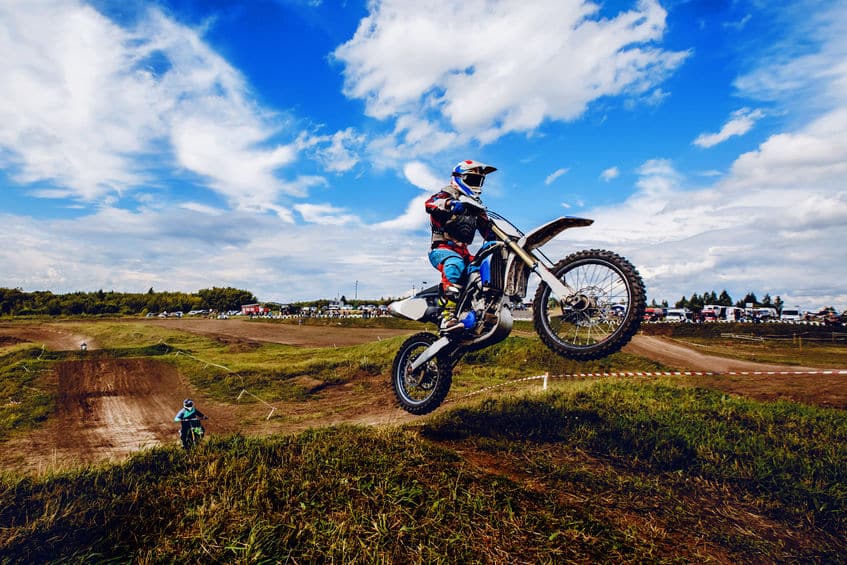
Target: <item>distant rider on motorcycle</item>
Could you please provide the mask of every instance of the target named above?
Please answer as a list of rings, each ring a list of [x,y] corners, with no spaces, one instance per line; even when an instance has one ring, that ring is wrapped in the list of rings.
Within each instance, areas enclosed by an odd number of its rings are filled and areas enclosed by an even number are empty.
[[[191,434],[195,432],[191,429],[199,427],[202,431],[200,435],[204,435],[205,430],[200,423],[200,420],[208,419],[208,417],[198,410],[191,399],[185,399],[183,403],[183,408],[175,415],[174,422],[181,422],[180,435],[180,439],[182,442],[183,448],[188,449],[190,445],[189,439]]]
[[[448,333],[465,328],[455,311],[468,265],[473,258],[468,249],[478,230],[486,242],[495,239],[491,231],[491,222],[484,210],[464,204],[458,200],[463,195],[479,200],[486,175],[495,171],[495,167],[471,160],[463,160],[453,169],[450,184],[426,200],[425,207],[430,217],[432,236],[429,257],[430,263],[441,272],[441,303],[443,310],[440,327],[441,333]]]

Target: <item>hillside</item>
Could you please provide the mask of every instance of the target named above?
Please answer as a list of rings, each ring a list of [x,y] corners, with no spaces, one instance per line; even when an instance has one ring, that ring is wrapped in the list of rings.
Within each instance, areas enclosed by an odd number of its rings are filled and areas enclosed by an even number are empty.
[[[804,407],[788,403],[766,404],[696,389],[682,389],[664,384],[606,383],[580,385],[569,391],[526,395],[444,412],[422,425],[379,429],[342,426],[263,438],[220,437],[190,455],[173,448],[158,448],[136,455],[121,465],[86,469],[33,480],[4,479],[0,488],[0,542],[4,561],[22,562],[104,560],[144,562],[177,561],[246,562],[492,562],[670,563],[845,562],[847,419],[842,411]]]
[[[500,345],[469,356],[460,364],[449,401],[430,417],[414,418],[395,408],[385,374],[405,330],[384,328],[357,329],[257,323],[66,322],[0,324],[0,389],[9,400],[0,413],[0,461],[7,470],[0,482],[0,562],[294,562],[674,562],[846,562],[847,379],[833,371],[804,374],[714,374],[707,371],[721,362],[728,370],[767,366],[791,370],[775,361],[791,358],[795,367],[843,364],[843,345],[737,343],[686,335],[683,341],[640,336],[626,351],[587,365],[561,360],[521,329]],[[177,450],[171,418],[182,397],[191,394],[211,416],[209,441],[193,454]],[[548,391],[522,378],[532,374],[631,371],[659,373],[687,369],[699,372],[682,376],[553,378]],[[730,349],[737,359],[718,358],[709,352]],[[82,339],[92,346],[85,352],[72,345]]]

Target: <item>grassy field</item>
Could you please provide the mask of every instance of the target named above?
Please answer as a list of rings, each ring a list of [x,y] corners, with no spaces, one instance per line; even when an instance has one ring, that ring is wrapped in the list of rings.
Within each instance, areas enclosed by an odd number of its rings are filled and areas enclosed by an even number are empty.
[[[296,435],[249,439],[239,436],[214,439],[192,454],[164,447],[136,455],[125,464],[80,470],[34,480],[5,477],[0,484],[0,559],[17,562],[130,561],[144,563],[168,561],[401,563],[512,562],[656,563],[845,562],[847,420],[843,412],[778,403],[769,405],[661,383],[604,382],[569,386],[567,390],[486,401],[476,406],[446,411],[423,425],[380,429],[341,427],[318,429]]]
[[[761,402],[689,385],[677,378],[553,381],[549,391],[502,392],[442,408],[433,416],[403,426],[315,428],[303,433],[262,437],[214,436],[193,454],[165,446],[138,453],[124,463],[81,468],[34,477],[0,476],[0,563],[69,562],[164,562],[523,563],[847,563],[847,412],[787,402]],[[330,383],[354,383],[365,376],[386,375],[401,337],[350,347],[306,349],[280,345],[222,341],[135,322],[73,322],[74,330],[97,339],[101,351],[56,353],[14,344],[0,353],[0,397],[12,400],[0,410],[0,436],[40,425],[51,414],[52,393],[43,380],[51,363],[83,356],[144,356],[171,362],[194,384],[224,402],[245,383],[267,400],[310,401],[302,377]],[[652,361],[621,353],[587,365],[559,359],[520,329],[505,342],[467,357],[458,367],[454,386],[459,394],[539,372],[560,373],[663,369]],[[786,352],[787,340],[753,344],[769,359],[792,358],[796,364],[815,364],[821,343]],[[673,336],[720,351],[727,346],[720,336]],[[844,367],[845,351],[835,347],[828,362]]]
[[[641,330],[650,335],[660,335],[673,338],[681,342],[696,345],[699,351],[709,354],[763,363],[840,368],[847,368],[847,329],[787,324],[645,324]]]

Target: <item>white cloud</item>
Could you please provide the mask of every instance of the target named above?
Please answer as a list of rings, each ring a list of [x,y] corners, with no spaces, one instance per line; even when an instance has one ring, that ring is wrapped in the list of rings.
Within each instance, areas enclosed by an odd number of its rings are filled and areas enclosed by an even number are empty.
[[[26,290],[50,290],[57,293],[99,289],[144,293],[147,289],[192,291],[213,286],[232,286],[252,290],[261,300],[293,301],[335,296],[338,291],[351,297],[354,281],[359,280],[359,297],[396,296],[413,281],[430,280],[436,274],[427,261],[428,237],[410,237],[408,233],[336,220],[346,214],[332,205],[301,209],[315,221],[324,220],[328,222],[300,225],[281,224],[272,217],[235,211],[217,216],[183,207],[129,211],[105,207],[92,214],[69,220],[43,220],[0,213],[0,238],[16,244],[0,248],[3,278]]]
[[[618,167],[614,166],[602,171],[600,177],[604,181],[608,182],[619,176],[619,171]]]
[[[744,135],[753,127],[756,121],[765,115],[761,110],[757,109],[742,108],[732,113],[731,118],[722,127],[719,132],[711,134],[701,134],[692,142],[696,145],[704,148],[708,148],[723,142],[731,137]]]
[[[303,218],[306,222],[324,225],[342,225],[352,223],[358,223],[358,218],[354,215],[347,213],[347,211],[328,204],[316,204],[305,203],[295,205],[294,208]]]
[[[790,33],[767,52],[759,55],[751,71],[735,79],[734,85],[742,96],[777,103],[803,117],[843,105],[847,92],[847,20],[842,2],[837,1],[828,3],[810,2],[798,2],[784,6],[780,3],[763,4],[770,10],[785,10],[775,17],[790,20]]]
[[[280,131],[275,116],[255,105],[242,75],[205,44],[198,32],[173,21],[154,8],[147,11],[133,27],[121,28],[89,6],[75,0],[0,4],[0,97],[0,167],[8,168],[19,183],[39,183],[39,197],[74,197],[84,200],[102,200],[107,194],[122,193],[158,181],[157,167],[180,167],[195,174],[236,208],[274,210],[279,195],[301,195],[303,186],[279,179],[279,169],[292,164],[298,156],[295,146],[271,142]],[[342,140],[332,139],[328,153],[338,153]]]
[[[404,175],[409,182],[415,186],[429,193],[435,193],[442,187],[448,183],[433,173],[431,169],[423,163],[418,161],[413,161],[405,165],[403,169]]]
[[[349,171],[359,163],[360,159],[359,153],[366,140],[365,136],[356,132],[354,128],[350,127],[330,135],[318,135],[314,136],[304,133],[298,138],[297,146],[310,149],[318,161],[322,163],[325,169],[331,172],[341,173]]]
[[[847,309],[847,293],[837,285],[822,285],[817,275],[825,264],[828,280],[842,280],[847,274],[843,259],[843,242],[847,237],[847,193],[842,182],[847,172],[847,108],[827,114],[797,132],[771,136],[755,151],[739,156],[728,175],[710,187],[693,188],[668,160],[649,160],[639,170],[638,190],[622,205],[585,211],[597,221],[590,229],[569,231],[563,239],[580,241],[587,247],[608,247],[632,259],[644,276],[649,296],[673,301],[696,292],[728,290],[736,300],[751,290],[812,308],[830,304]]]
[[[424,163],[414,160],[403,167],[403,172],[407,181],[425,193],[414,197],[409,203],[403,214],[396,218],[378,223],[374,227],[380,230],[392,230],[409,231],[423,229],[429,225],[429,218],[425,211],[425,201],[447,183],[441,179]]]
[[[367,114],[381,119],[398,118],[396,136],[406,131],[405,143],[410,146],[427,145],[433,137],[416,135],[415,129],[453,131],[461,138],[473,137],[488,143],[511,131],[526,132],[534,130],[546,119],[571,121],[581,115],[591,101],[603,96],[647,92],[682,63],[687,53],[662,50],[654,44],[663,36],[666,12],[655,0],[641,0],[635,9],[607,18],[597,18],[598,5],[580,0],[543,0],[527,3],[522,0],[475,0],[464,2],[446,0],[412,3],[401,0],[375,0],[370,3],[370,15],[362,21],[353,39],[336,49],[333,56],[344,64],[346,96],[365,100]]]
[[[218,208],[204,204],[196,202],[187,202],[180,204],[180,207],[192,211],[210,215],[214,216],[218,216],[223,215],[224,211]]]
[[[567,168],[560,168],[555,171],[546,177],[545,181],[545,185],[550,185],[554,182],[560,177],[567,173],[570,170]]]
[[[748,13],[738,21],[731,21],[723,23],[723,27],[733,29],[737,31],[743,30],[746,26],[752,19],[752,14]]]

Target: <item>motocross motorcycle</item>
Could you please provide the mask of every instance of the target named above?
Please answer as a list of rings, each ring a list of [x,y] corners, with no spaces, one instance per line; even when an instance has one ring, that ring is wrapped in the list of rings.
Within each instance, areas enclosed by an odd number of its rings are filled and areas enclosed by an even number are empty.
[[[441,336],[427,332],[416,333],[404,342],[394,358],[391,377],[393,390],[401,407],[412,414],[421,415],[431,412],[443,402],[451,388],[453,368],[466,353],[482,349],[502,341],[510,334],[513,325],[512,308],[522,307],[531,273],[540,278],[533,302],[533,325],[543,343],[554,352],[566,358],[582,361],[598,359],[616,352],[629,342],[638,329],[645,310],[645,289],[639,273],[626,259],[610,251],[593,249],[576,252],[554,264],[538,249],[568,228],[591,226],[594,220],[574,217],[560,217],[525,234],[503,217],[485,208],[479,200],[463,195],[459,200],[467,207],[472,206],[487,212],[496,241],[485,245],[469,264],[455,313],[464,327]],[[391,303],[388,310],[394,316],[438,325],[441,319],[440,285],[434,285],[409,298]]]
[[[202,441],[205,436],[205,429],[200,422],[200,418],[195,417],[191,418],[186,418],[179,423],[186,428],[184,432],[181,436],[182,445],[185,450],[190,450],[198,446]],[[204,417],[203,419],[208,419],[208,417]]]

